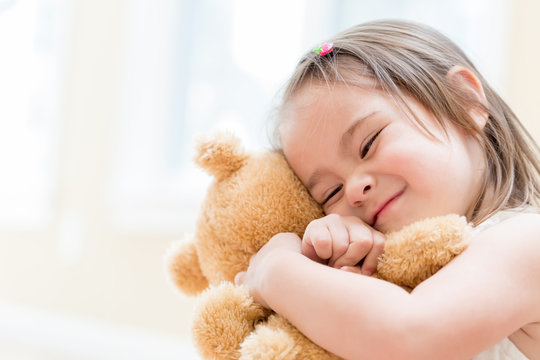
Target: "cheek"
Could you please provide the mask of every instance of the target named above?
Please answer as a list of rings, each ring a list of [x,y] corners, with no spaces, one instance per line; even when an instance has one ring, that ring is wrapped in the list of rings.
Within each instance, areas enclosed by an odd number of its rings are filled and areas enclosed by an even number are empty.
[[[442,146],[428,142],[424,139],[415,139],[414,146],[409,146],[410,142],[405,143],[397,141],[384,147],[381,153],[384,164],[388,174],[400,177],[406,182],[409,187],[425,193],[434,195],[438,192],[440,188],[439,184],[444,186],[447,181],[448,163],[444,160],[449,156]]]

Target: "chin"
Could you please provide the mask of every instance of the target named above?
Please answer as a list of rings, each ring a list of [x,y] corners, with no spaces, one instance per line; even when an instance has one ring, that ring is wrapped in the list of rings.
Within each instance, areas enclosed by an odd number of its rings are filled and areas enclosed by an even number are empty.
[[[404,227],[411,224],[416,221],[421,220],[423,219],[421,218],[417,219],[401,219],[393,221],[389,221],[376,226],[376,230],[377,230],[383,233],[387,233],[400,230]]]

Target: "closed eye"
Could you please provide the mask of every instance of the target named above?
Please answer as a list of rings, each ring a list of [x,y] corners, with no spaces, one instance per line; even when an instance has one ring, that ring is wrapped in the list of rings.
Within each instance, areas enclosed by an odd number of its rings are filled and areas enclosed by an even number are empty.
[[[381,129],[370,138],[366,144],[362,147],[361,152],[361,158],[363,158],[366,156],[375,140],[381,132],[384,129]]]
[[[321,205],[323,206],[333,197],[338,193],[340,192],[343,187],[343,185],[340,185],[334,189],[324,200]]]

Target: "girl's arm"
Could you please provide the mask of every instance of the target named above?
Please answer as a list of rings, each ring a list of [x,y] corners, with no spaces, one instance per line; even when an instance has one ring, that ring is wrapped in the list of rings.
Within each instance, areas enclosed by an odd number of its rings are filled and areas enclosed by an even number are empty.
[[[314,262],[299,254],[299,240],[291,235],[282,237],[278,242],[255,256],[243,281],[255,297],[285,317],[312,340],[332,352],[347,359],[452,359],[469,358],[505,338],[526,324],[540,320],[540,219],[540,215],[519,215],[478,234],[466,251],[437,273],[417,287],[411,294],[392,284],[369,277],[338,270]]]

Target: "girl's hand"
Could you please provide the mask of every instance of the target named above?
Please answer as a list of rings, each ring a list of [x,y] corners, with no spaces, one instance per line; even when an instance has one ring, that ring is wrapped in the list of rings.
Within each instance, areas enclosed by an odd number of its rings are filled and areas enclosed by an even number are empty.
[[[353,216],[345,217],[335,214],[331,214],[313,221],[307,227],[302,240],[302,253],[314,261],[325,263],[335,268],[361,273],[370,276],[376,271],[379,256],[384,252],[385,238],[383,234],[375,230],[358,218]]]
[[[272,237],[250,260],[249,266],[246,272],[241,272],[236,275],[235,282],[238,285],[242,285],[248,288],[249,292],[257,302],[269,309],[269,307],[263,296],[263,286],[265,277],[271,274],[272,260],[292,254],[301,255],[301,240],[295,233],[281,233]]]

